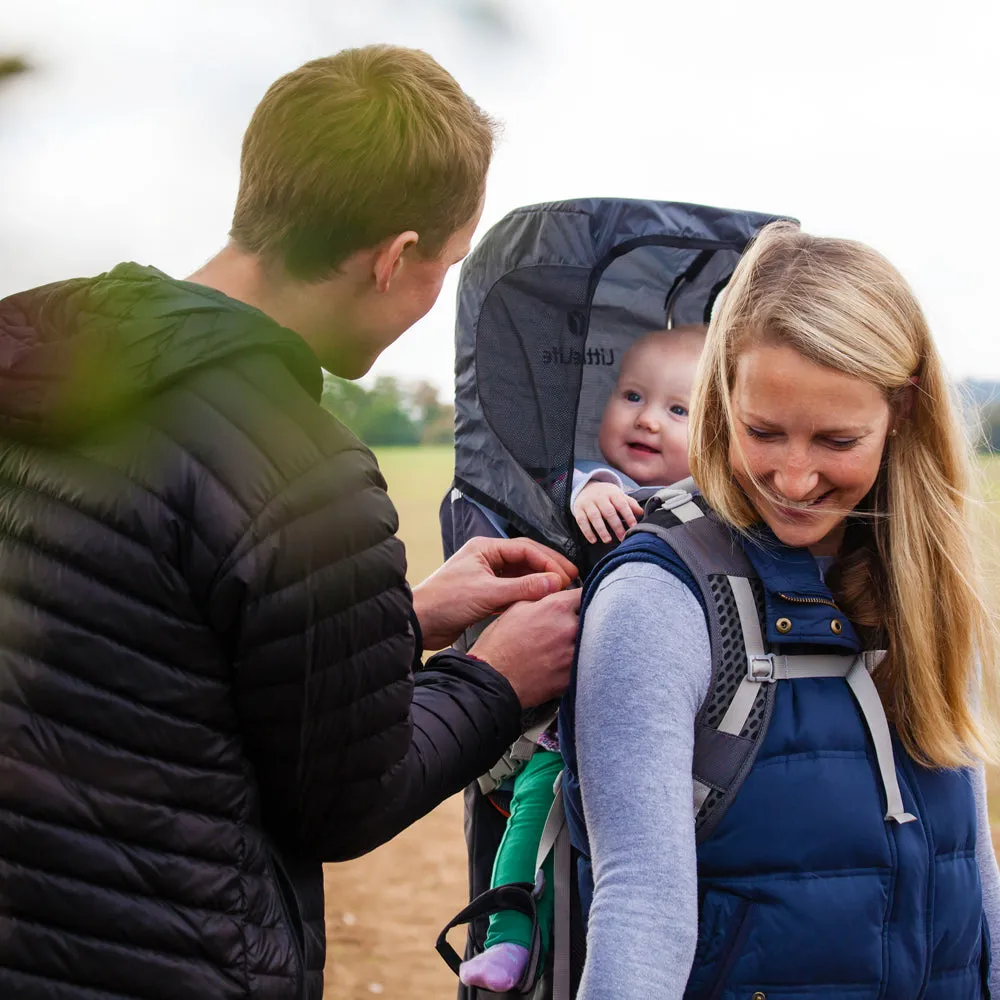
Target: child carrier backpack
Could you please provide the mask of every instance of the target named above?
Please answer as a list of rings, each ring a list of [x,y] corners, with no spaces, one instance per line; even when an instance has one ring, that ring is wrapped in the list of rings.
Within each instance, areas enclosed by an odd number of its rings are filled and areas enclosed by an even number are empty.
[[[456,413],[455,478],[439,510],[446,558],[472,537],[526,536],[566,554],[585,574],[610,547],[587,545],[570,514],[569,503],[573,464],[602,461],[597,439],[601,416],[616,379],[621,356],[633,341],[649,331],[677,325],[708,322],[716,299],[754,233],[777,216],[685,204],[619,199],[583,199],[518,208],[492,228],[465,261],[460,276],[456,330]],[[482,949],[491,904],[534,912],[530,884],[484,900],[510,802],[510,778],[534,750],[533,733],[550,721],[555,705],[524,716],[525,734],[492,770],[464,791],[471,905],[448,926],[468,921],[466,958]],[[568,1000],[582,966],[583,946],[575,879],[569,879],[569,970],[553,970],[552,958],[527,978],[522,991],[540,999],[553,996],[553,976],[570,984],[556,987],[557,1000]],[[459,1000],[482,1000],[498,995],[460,985]],[[459,960],[441,935],[438,948],[455,969]],[[468,649],[487,622],[469,630],[458,645]],[[641,503],[657,491],[648,488],[636,494]]]

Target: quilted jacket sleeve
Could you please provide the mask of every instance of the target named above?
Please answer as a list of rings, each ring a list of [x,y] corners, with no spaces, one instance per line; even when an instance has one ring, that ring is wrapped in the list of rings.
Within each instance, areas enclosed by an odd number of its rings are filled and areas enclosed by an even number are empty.
[[[264,509],[225,562],[213,591],[214,616],[228,621],[233,653],[236,705],[247,754],[259,782],[265,828],[284,845],[324,861],[341,860],[367,852],[393,836],[490,767],[519,733],[520,707],[511,685],[488,665],[451,651],[436,655],[415,676],[412,668],[418,657],[403,545],[395,536],[397,518],[374,460],[366,450],[340,451],[292,483]]]

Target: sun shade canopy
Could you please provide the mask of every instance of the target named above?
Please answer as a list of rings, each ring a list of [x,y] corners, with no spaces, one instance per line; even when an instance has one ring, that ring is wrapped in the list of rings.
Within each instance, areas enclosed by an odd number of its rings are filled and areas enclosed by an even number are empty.
[[[756,232],[778,216],[678,203],[595,198],[536,205],[515,210],[488,231],[461,268],[456,327],[456,487],[508,520],[517,531],[545,542],[573,557],[577,544],[567,510],[573,460],[601,460],[596,438],[604,405],[614,384],[621,356],[634,339],[651,330],[709,320],[714,301],[731,276],[737,260]]]

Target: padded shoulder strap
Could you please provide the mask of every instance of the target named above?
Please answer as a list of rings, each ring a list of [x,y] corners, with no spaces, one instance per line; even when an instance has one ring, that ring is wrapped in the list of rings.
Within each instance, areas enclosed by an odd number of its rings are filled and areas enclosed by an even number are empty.
[[[742,684],[748,673],[748,647],[739,608],[761,635],[760,617],[763,611],[763,588],[731,530],[717,518],[700,497],[677,487],[659,493],[648,502],[643,521],[632,530],[653,533],[669,546],[687,568],[700,591],[708,625],[712,658],[711,679],[707,694],[696,718],[693,770],[695,793],[693,805],[698,843],[706,839],[724,815],[754,763],[769,723],[775,696],[773,684]]]

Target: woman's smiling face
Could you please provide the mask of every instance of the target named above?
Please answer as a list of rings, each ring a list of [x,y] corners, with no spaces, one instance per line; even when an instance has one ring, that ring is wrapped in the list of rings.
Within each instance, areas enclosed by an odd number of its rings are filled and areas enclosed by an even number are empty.
[[[762,342],[740,354],[730,396],[734,422],[728,457],[735,477],[764,522],[785,545],[808,548],[816,555],[835,555],[842,539],[845,519],[871,489],[878,475],[891,419],[890,408],[881,391],[868,382],[810,361],[793,348]]]

